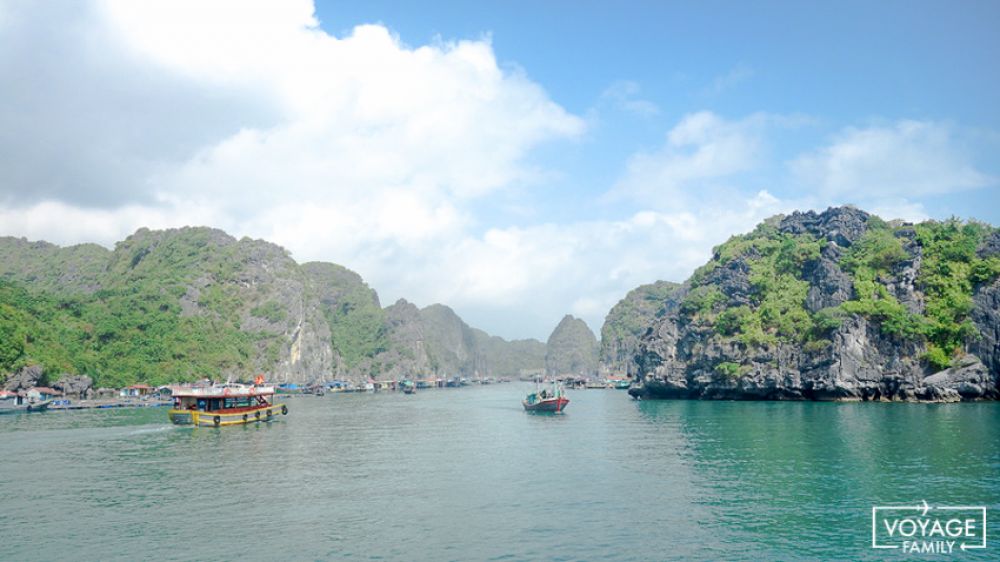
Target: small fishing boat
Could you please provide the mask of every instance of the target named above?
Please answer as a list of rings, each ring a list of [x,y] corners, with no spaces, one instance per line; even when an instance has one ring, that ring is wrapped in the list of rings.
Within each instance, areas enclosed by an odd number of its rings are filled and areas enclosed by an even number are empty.
[[[39,412],[46,411],[51,404],[53,400],[31,401],[24,395],[8,391],[0,391],[0,414],[10,413],[33,412]]]
[[[414,394],[416,390],[416,386],[413,381],[407,379],[400,382],[400,387],[405,394]]]
[[[553,383],[550,388],[539,390],[528,395],[522,402],[524,409],[530,412],[543,412],[560,413],[564,411],[569,402],[569,398],[566,398],[564,388],[560,384]]]
[[[202,387],[171,387],[174,403],[173,407],[168,413],[170,420],[175,424],[208,427],[217,427],[270,421],[279,414],[287,416],[288,410],[287,404],[277,404],[273,402],[275,388],[264,384],[261,376],[254,385],[236,384],[232,383]]]

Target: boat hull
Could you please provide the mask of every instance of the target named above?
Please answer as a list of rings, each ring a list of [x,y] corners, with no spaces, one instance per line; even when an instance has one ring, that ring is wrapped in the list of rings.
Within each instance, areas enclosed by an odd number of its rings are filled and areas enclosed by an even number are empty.
[[[533,412],[542,412],[559,413],[563,411],[569,403],[569,399],[561,396],[560,397],[541,400],[537,402],[531,403],[527,401],[522,401],[523,406],[526,411]]]
[[[42,412],[47,411],[53,400],[47,400],[45,401],[32,403],[28,403],[16,405],[4,405],[0,406],[0,414],[15,413]]]
[[[287,405],[283,404],[272,405],[245,409],[235,412],[229,412],[221,410],[211,411],[185,410],[171,409],[168,413],[171,422],[177,425],[190,425],[200,427],[220,427],[272,421],[277,415],[287,415],[288,411]]]

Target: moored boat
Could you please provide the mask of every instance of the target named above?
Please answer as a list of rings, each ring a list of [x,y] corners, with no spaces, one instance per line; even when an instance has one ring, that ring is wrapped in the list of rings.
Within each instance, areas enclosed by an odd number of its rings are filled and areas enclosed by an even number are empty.
[[[277,415],[288,415],[288,405],[273,403],[274,387],[261,384],[248,385],[231,383],[204,387],[175,387],[171,389],[174,400],[174,407],[167,413],[174,424],[208,427],[217,427],[270,421]]]
[[[554,384],[548,389],[543,389],[527,395],[522,404],[525,410],[531,412],[543,412],[560,413],[564,411],[569,401],[562,386],[558,384]]]
[[[31,401],[24,395],[8,391],[0,391],[0,414],[9,413],[32,412],[39,412],[46,411],[51,404],[53,400]]]

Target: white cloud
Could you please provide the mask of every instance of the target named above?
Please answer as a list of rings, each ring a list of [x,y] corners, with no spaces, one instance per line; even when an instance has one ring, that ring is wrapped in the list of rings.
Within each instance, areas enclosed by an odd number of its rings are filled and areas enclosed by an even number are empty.
[[[0,235],[17,235],[33,240],[43,240],[62,245],[70,245],[85,242],[93,242],[109,247],[142,226],[156,229],[180,227],[191,224],[216,226],[225,229],[225,218],[216,214],[210,209],[194,207],[182,209],[163,209],[140,205],[128,205],[111,209],[84,208],[58,201],[50,200],[19,208],[0,207],[0,223],[3,229]]]
[[[953,128],[946,124],[928,121],[903,120],[890,125],[845,129],[826,147],[794,159],[789,165],[795,178],[804,189],[813,190],[827,198],[866,200],[909,198],[949,193],[978,188],[996,183],[996,179],[977,170],[968,155],[964,152]]]
[[[897,199],[882,199],[865,206],[864,209],[886,220],[901,219],[910,222],[918,222],[930,219],[931,215],[927,211],[922,203],[910,201],[904,198]]]
[[[703,198],[708,190],[718,191],[725,187],[725,180],[743,172],[751,171],[760,165],[763,156],[762,127],[768,120],[767,115],[754,115],[738,121],[729,121],[711,112],[703,111],[685,116],[667,135],[665,144],[656,151],[637,153],[629,159],[624,177],[618,181],[611,192],[611,196],[628,197],[661,209],[682,209],[691,208],[693,200]]]
[[[583,316],[596,332],[606,311],[632,287],[659,279],[682,280],[709,257],[711,247],[775,214],[856,194],[847,187],[866,167],[865,150],[875,150],[880,159],[903,162],[901,177],[947,168],[936,177],[966,189],[986,182],[935,124],[902,124],[886,129],[847,130],[832,146],[794,161],[798,175],[824,186],[824,195],[794,201],[762,191],[747,178],[768,164],[768,128],[795,124],[796,119],[760,114],[729,120],[708,111],[686,115],[666,136],[662,146],[632,155],[612,190],[626,209],[619,218],[510,226],[496,223],[485,209],[496,203],[530,207],[540,199],[532,189],[552,171],[532,168],[531,152],[543,142],[580,138],[585,122],[564,110],[522,72],[500,67],[488,39],[407,47],[384,26],[367,24],[337,38],[318,28],[310,2],[112,2],[14,6],[0,11],[0,76],[11,77],[0,90],[0,222],[2,233],[68,244],[92,240],[109,245],[142,226],[160,228],[202,224],[282,244],[299,260],[333,260],[358,271],[389,303],[402,296],[422,305],[441,302],[454,306],[468,322],[504,336],[545,338],[565,312]],[[924,210],[910,195],[937,192],[929,186],[906,192],[894,186],[879,201],[886,210],[912,219]],[[624,110],[647,115],[659,110],[641,99],[636,84],[620,83],[605,95]]]
[[[511,328],[527,321],[536,330],[532,335],[544,339],[565,312],[583,317],[595,332],[599,331],[608,310],[633,287],[659,279],[682,281],[695,269],[710,258],[712,247],[724,241],[732,234],[749,231],[764,218],[790,210],[790,206],[764,191],[740,197],[725,206],[708,206],[675,212],[641,211],[621,220],[584,221],[567,224],[544,224],[527,227],[494,229],[479,237],[470,237],[446,246],[430,260],[440,264],[439,277],[427,276],[407,287],[413,295],[440,294],[439,286],[448,288],[446,302],[470,313],[467,319],[473,323],[490,321],[507,328],[506,333],[517,333]]]
[[[0,74],[17,78],[0,90],[0,167],[6,180],[0,188],[0,220],[4,233],[63,243],[95,241],[109,245],[142,226],[157,228],[204,224],[286,245],[297,258],[337,261],[357,270],[389,297],[406,296],[427,304],[455,295],[510,301],[505,295],[537,282],[528,271],[517,272],[517,237],[501,229],[476,237],[472,202],[508,189],[523,190],[547,172],[528,165],[526,155],[542,142],[580,137],[585,122],[561,108],[521,71],[500,68],[488,39],[408,47],[382,25],[364,25],[339,38],[318,28],[311,2],[227,2],[159,1],[138,3],[109,0],[63,8],[13,6],[0,27]],[[492,262],[474,255],[485,248],[502,261]],[[462,290],[451,290],[452,274],[444,267],[453,267]]]
[[[602,92],[601,99],[610,103],[617,109],[642,117],[650,117],[660,114],[660,107],[653,102],[639,97],[641,90],[640,84],[633,81],[623,80],[614,82]]]

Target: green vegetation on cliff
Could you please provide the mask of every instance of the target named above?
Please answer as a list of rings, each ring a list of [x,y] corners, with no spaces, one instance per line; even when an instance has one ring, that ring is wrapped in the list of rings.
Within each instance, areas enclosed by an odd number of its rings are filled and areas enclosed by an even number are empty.
[[[733,237],[715,250],[713,259],[692,276],[692,289],[681,304],[681,312],[690,320],[712,325],[721,336],[735,337],[747,345],[764,345],[785,342],[804,343],[816,337],[818,323],[816,315],[809,312],[805,306],[809,283],[802,278],[805,266],[818,259],[824,243],[807,234],[793,235],[779,231],[774,220],[760,224],[752,233]],[[713,274],[739,259],[749,267],[749,287],[742,287],[748,294],[735,294],[748,302],[730,303],[730,295],[725,294],[714,281]]]
[[[5,282],[1,293],[2,333],[15,336],[3,346],[9,348],[0,360],[0,372],[10,372],[30,363],[42,366],[47,376],[58,373],[87,374],[103,386],[119,386],[140,381],[156,384],[215,376],[222,371],[247,371],[252,369],[255,344],[271,335],[240,330],[241,309],[246,306],[238,291],[225,283],[233,283],[235,251],[217,243],[225,234],[207,229],[185,229],[178,234],[166,236],[142,230],[118,245],[114,253],[92,252],[93,257],[102,258],[101,266],[89,265],[89,271],[107,271],[103,276],[89,278],[102,288],[87,293],[74,284],[57,291],[62,269],[72,266],[51,258],[60,255],[44,247],[50,260],[51,278],[42,280],[37,289],[31,278]],[[183,314],[181,301],[199,276],[205,283],[195,304],[200,314]],[[9,263],[5,273],[8,278],[25,277],[17,263]],[[16,260],[21,263],[39,261],[31,250]],[[272,307],[262,306],[272,314],[276,314]]]
[[[609,311],[601,330],[600,353],[600,362],[610,374],[632,374],[633,358],[638,351],[640,339],[658,313],[662,311],[665,301],[680,285],[665,281],[658,281],[651,284],[643,285],[631,291]]]
[[[710,327],[722,338],[736,338],[745,345],[756,346],[793,343],[817,350],[830,343],[826,338],[848,314],[859,315],[874,320],[884,333],[926,344],[925,360],[936,369],[943,369],[979,334],[970,320],[974,287],[1000,276],[1000,259],[977,257],[977,248],[997,229],[975,221],[928,221],[915,225],[891,224],[869,215],[863,231],[846,249],[808,233],[794,233],[779,228],[781,216],[766,221],[749,234],[735,236],[715,249],[713,258],[690,278],[690,288],[680,305],[681,316],[689,322]],[[839,269],[848,276],[847,296],[835,306],[818,308],[807,305],[812,285],[808,274],[820,264]],[[914,293],[905,304],[896,292],[909,284],[916,285]],[[748,279],[748,287],[733,283],[732,279]],[[916,276],[915,284],[904,277],[910,272]],[[823,253],[832,244],[832,253]]]
[[[366,285],[358,274],[344,267],[332,263],[311,262],[302,265],[302,269],[310,279],[313,291],[321,301],[323,313],[329,325],[332,349],[344,360],[344,366],[349,369],[357,367],[363,360],[384,352],[389,344],[386,333],[385,314],[379,303],[378,295]]]
[[[157,384],[205,378],[249,378],[261,372],[279,381],[302,382],[401,375],[479,373],[484,376],[543,366],[544,345],[538,342],[510,342],[475,333],[446,307],[427,307],[424,320],[415,308],[407,318],[391,317],[359,275],[339,265],[317,262],[298,265],[283,248],[260,240],[238,240],[216,229],[190,227],[161,231],[141,229],[109,251],[93,244],[69,247],[0,237],[0,380],[27,365],[41,365],[45,377],[54,380],[64,373],[89,375],[97,386],[121,386],[138,382]],[[441,313],[442,322],[431,321],[437,311]]]

